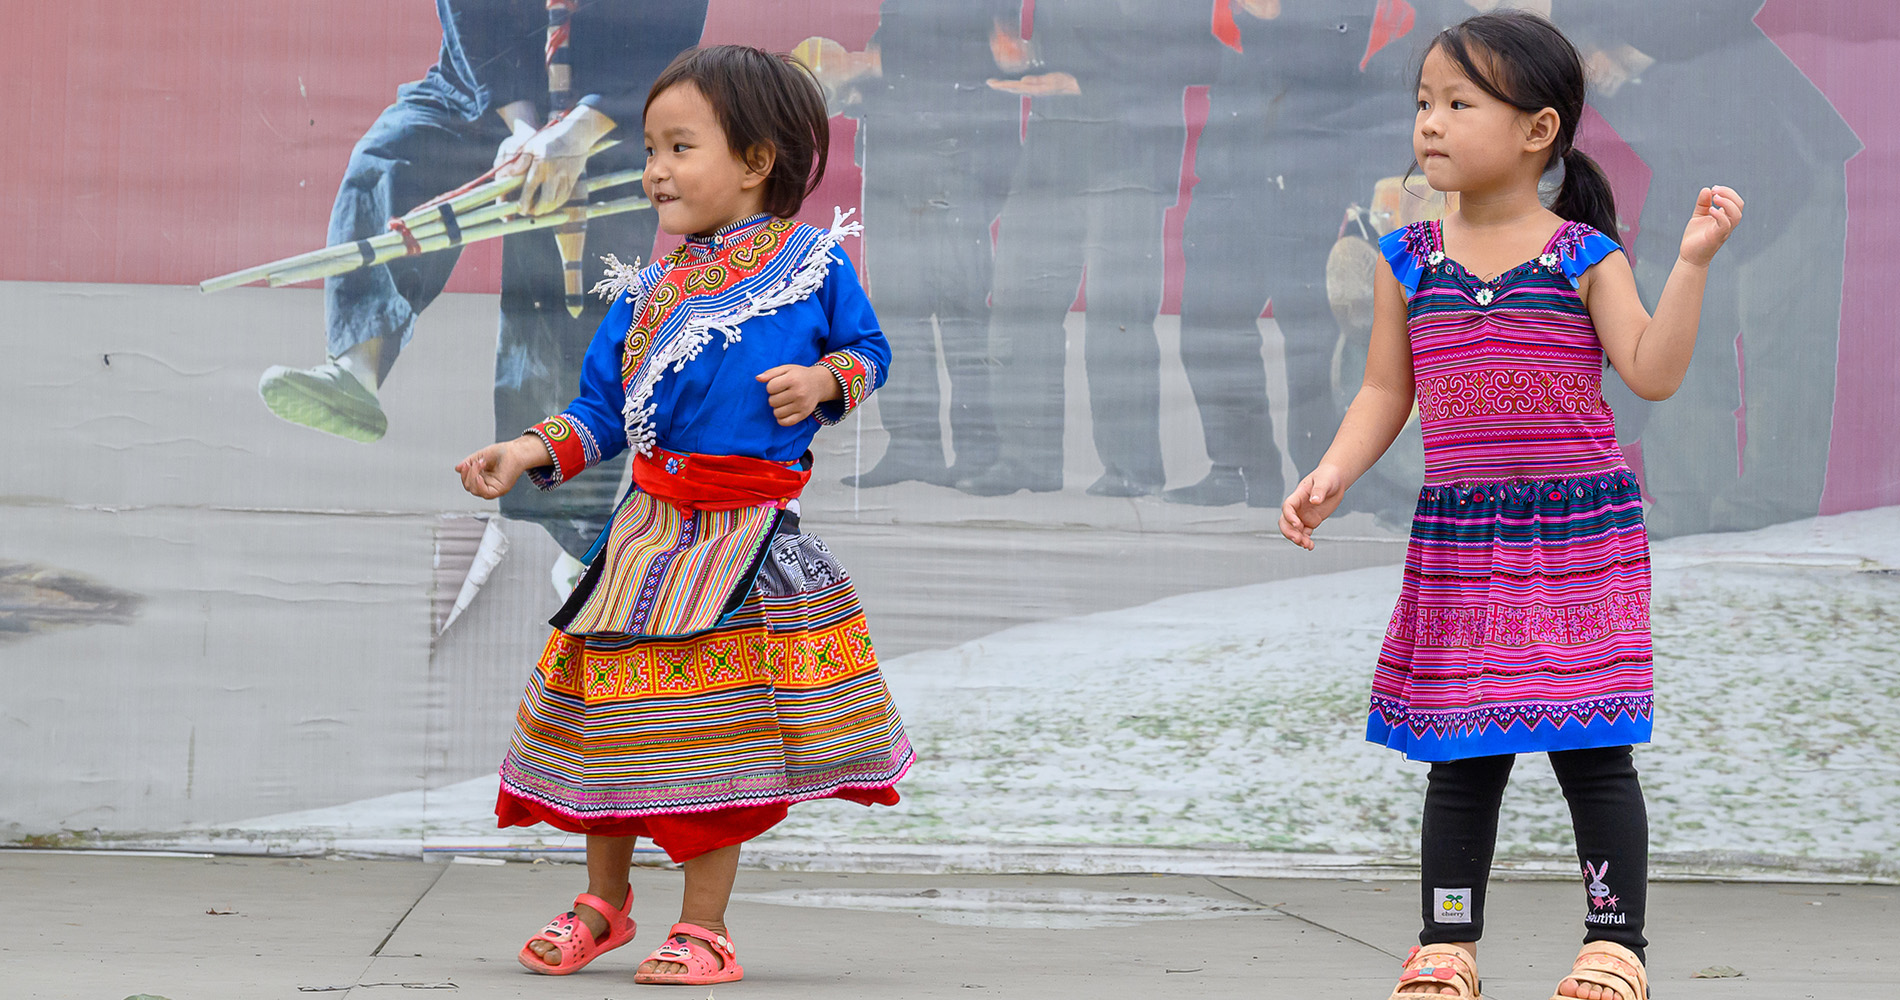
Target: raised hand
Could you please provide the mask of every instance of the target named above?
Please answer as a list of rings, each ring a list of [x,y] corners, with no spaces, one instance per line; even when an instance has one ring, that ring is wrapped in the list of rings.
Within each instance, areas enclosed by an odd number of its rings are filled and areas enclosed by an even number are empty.
[[[1742,218],[1744,202],[1734,189],[1722,186],[1701,189],[1694,213],[1686,228],[1679,255],[1684,262],[1700,267],[1706,267],[1725,243]]]
[[[1323,465],[1305,477],[1283,503],[1279,527],[1284,537],[1308,550],[1316,548],[1311,532],[1336,511],[1343,497],[1344,487],[1337,471],[1327,466]]]
[[[781,365],[756,376],[757,381],[764,383],[775,418],[780,426],[793,426],[809,418],[821,403],[842,398],[842,388],[835,373],[823,366]]]

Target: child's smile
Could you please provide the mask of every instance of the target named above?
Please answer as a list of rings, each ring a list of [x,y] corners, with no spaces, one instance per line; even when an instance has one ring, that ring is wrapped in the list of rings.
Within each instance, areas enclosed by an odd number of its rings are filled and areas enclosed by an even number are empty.
[[[673,235],[704,234],[761,212],[766,180],[773,159],[769,152],[754,152],[751,166],[731,149],[711,103],[696,86],[684,83],[670,87],[652,100],[645,118],[646,170],[643,183],[663,231]]]

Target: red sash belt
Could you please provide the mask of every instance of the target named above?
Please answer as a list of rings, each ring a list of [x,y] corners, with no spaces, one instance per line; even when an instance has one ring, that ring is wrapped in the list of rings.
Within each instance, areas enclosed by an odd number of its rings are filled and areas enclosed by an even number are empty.
[[[635,454],[632,459],[633,481],[641,491],[682,510],[724,511],[788,501],[799,496],[811,475],[810,470],[797,470],[780,463],[747,457],[673,453],[655,447],[650,455]]]

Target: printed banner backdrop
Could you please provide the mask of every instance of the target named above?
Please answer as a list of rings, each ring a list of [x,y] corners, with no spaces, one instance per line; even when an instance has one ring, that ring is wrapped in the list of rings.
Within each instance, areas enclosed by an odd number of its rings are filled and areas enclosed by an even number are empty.
[[[76,3],[43,8],[0,41],[19,158],[0,216],[0,289],[12,446],[0,514],[0,843],[385,852],[578,852],[579,837],[493,826],[494,772],[551,615],[625,483],[619,464],[549,494],[523,487],[494,504],[467,496],[451,466],[566,404],[602,307],[575,296],[564,260],[591,286],[605,254],[646,259],[671,247],[646,210],[602,211],[577,232],[521,231],[437,252],[421,227],[368,267],[357,249],[264,282],[202,292],[200,281],[389,230],[386,221],[487,171],[509,136],[508,107],[532,117],[583,99],[620,125],[589,164],[591,203],[623,210],[642,159],[638,120],[650,80],[679,49],[701,39],[796,51],[823,81],[834,113],[829,173],[800,217],[819,226],[850,209],[866,232],[847,242],[894,350],[890,382],[854,419],[820,434],[803,517],[851,569],[919,759],[896,809],[806,805],[753,849],[754,861],[839,867],[1399,871],[1415,856],[1423,767],[1363,741],[1367,688],[1393,603],[1423,460],[1415,421],[1306,553],[1277,537],[1278,503],[1324,451],[1364,368],[1377,237],[1444,208],[1409,171],[1412,73],[1425,40],[1485,0],[663,0],[581,0],[553,75],[540,2]],[[1674,399],[1649,405],[1605,378],[1654,540],[1657,741],[1639,750],[1658,857],[1668,871],[1900,878],[1900,623],[1900,351],[1885,294],[1900,173],[1900,10],[1848,0],[1550,0],[1540,4],[1589,57],[1595,89],[1579,142],[1610,174],[1640,288],[1655,303],[1698,187],[1725,182],[1748,198],[1748,220],[1714,267],[1691,375]],[[1519,865],[1572,869],[1568,815],[1545,763],[1526,760],[1508,799],[1500,849]]]

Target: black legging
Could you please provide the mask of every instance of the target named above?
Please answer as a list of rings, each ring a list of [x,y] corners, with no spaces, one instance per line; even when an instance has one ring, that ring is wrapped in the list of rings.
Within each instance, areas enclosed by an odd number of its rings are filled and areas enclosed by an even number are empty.
[[[1647,813],[1630,746],[1552,752],[1548,755],[1571,811],[1578,852],[1587,883],[1585,941],[1612,941],[1643,956],[1647,873]],[[1502,755],[1433,763],[1429,773],[1422,829],[1422,944],[1478,941],[1482,935],[1486,884],[1493,860],[1500,804],[1516,756]]]

